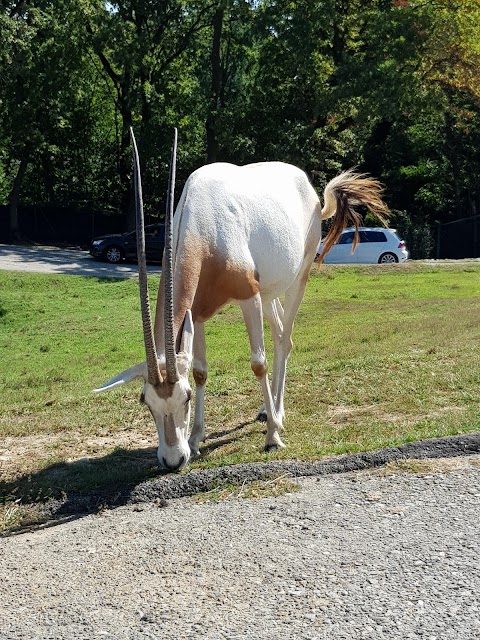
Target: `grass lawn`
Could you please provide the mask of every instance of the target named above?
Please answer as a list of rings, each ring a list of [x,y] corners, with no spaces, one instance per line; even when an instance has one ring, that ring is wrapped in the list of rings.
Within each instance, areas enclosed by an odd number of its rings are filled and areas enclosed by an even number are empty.
[[[289,362],[286,396],[285,451],[263,454],[264,425],[253,421],[262,402],[260,388],[250,369],[247,334],[238,307],[228,306],[206,325],[209,369],[206,405],[207,439],[202,457],[190,467],[205,467],[276,458],[313,459],[328,455],[378,448],[411,440],[480,430],[480,262],[444,264],[412,263],[392,266],[314,267],[294,330],[294,348]],[[113,280],[7,272],[0,271],[0,493],[10,506],[15,499],[38,499],[66,491],[104,488],[121,481],[133,483],[156,474],[156,430],[148,411],[138,401],[141,386],[138,382],[95,397],[91,390],[122,370],[144,358],[137,284],[137,280]],[[151,296],[154,301],[159,278],[152,277]]]

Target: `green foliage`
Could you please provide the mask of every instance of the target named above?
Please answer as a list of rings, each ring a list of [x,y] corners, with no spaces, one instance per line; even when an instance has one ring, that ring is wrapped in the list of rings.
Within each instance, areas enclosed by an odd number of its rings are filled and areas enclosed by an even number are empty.
[[[18,3],[2,0],[0,11],[0,203],[9,203],[17,179],[22,203],[80,203],[131,212],[131,175],[128,127],[135,126],[142,156],[146,209],[152,215],[162,214],[172,126],[180,130],[179,184],[208,157],[239,163],[280,159],[303,167],[319,189],[340,169],[356,166],[380,178],[386,185],[386,197],[393,210],[405,211],[411,227],[425,230],[435,223],[476,214],[480,209],[480,45],[480,3],[476,0],[464,2],[409,0],[323,0],[313,3],[306,0],[224,0],[215,3],[208,0],[124,0],[106,3],[102,0],[34,0]]]
[[[405,241],[409,251],[410,259],[433,258],[434,240],[434,234],[431,228],[426,221],[414,216],[410,216],[404,211],[392,211],[392,216],[390,220],[390,226],[397,229],[399,236]]]

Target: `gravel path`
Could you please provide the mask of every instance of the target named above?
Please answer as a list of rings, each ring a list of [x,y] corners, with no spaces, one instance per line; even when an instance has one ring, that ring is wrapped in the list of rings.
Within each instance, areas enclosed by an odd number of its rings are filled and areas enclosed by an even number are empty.
[[[73,640],[105,638],[126,639],[153,638],[157,639],[198,638],[238,640],[270,639],[301,640],[373,639],[472,640],[480,637],[480,569],[479,556],[480,456],[468,456],[455,470],[433,472],[421,475],[367,471],[302,479],[300,492],[262,500],[237,499],[216,503],[197,504],[190,497],[171,501],[164,507],[149,503],[125,506],[54,527],[0,540],[0,637],[4,640],[34,639]]]

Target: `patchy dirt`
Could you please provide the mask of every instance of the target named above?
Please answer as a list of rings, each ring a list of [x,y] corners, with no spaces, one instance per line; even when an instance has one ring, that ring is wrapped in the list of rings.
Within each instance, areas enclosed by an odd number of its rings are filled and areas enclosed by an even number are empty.
[[[375,405],[371,405],[356,407],[340,405],[331,407],[327,411],[327,416],[331,424],[341,425],[350,423],[352,418],[375,416],[390,423],[415,424],[422,420],[426,420],[432,418],[442,416],[446,414],[461,413],[463,409],[457,406],[446,406],[435,410],[431,409],[427,412],[423,413],[419,412],[409,415],[404,412],[398,413],[387,412]]]
[[[39,451],[42,455],[40,459],[49,463],[56,459],[70,463],[80,461],[86,458],[93,459],[101,457],[116,449],[133,449],[156,448],[158,444],[156,433],[148,433],[129,428],[123,431],[117,431],[113,434],[87,436],[85,433],[70,431],[66,433],[41,434],[25,436],[7,437],[0,440],[0,481],[12,481],[17,477],[28,473],[39,466]]]
[[[385,466],[366,472],[372,474],[385,476],[394,475],[400,473],[411,473],[421,475],[428,475],[458,472],[468,471],[472,469],[480,469],[480,455],[473,455],[465,457],[430,459],[402,459],[387,463]]]

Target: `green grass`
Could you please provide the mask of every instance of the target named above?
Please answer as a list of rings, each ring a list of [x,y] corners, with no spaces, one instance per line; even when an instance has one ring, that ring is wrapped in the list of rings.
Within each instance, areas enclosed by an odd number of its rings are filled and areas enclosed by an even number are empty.
[[[238,307],[228,306],[206,325],[209,368],[206,407],[207,439],[202,457],[190,466],[198,468],[277,458],[315,459],[322,456],[377,448],[424,438],[480,430],[480,263],[468,262],[442,266],[410,263],[389,267],[314,267],[294,331],[294,348],[289,362],[286,397],[285,451],[263,454],[264,426],[253,421],[262,402],[260,388],[250,369],[248,340]],[[134,483],[157,473],[155,461],[156,431],[148,411],[139,404],[140,382],[95,397],[91,390],[144,357],[136,280],[100,280],[80,277],[0,272],[0,493],[10,501],[27,496],[38,499],[73,489],[83,491],[108,487],[120,482]],[[154,301],[159,277],[150,278],[151,296]]]

